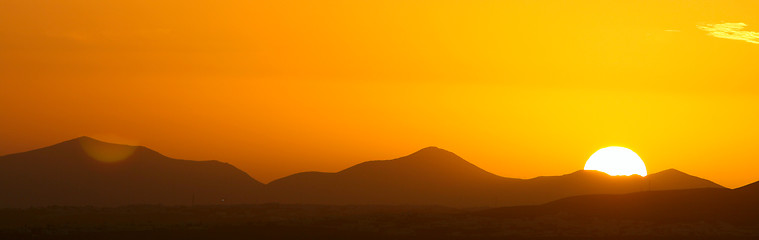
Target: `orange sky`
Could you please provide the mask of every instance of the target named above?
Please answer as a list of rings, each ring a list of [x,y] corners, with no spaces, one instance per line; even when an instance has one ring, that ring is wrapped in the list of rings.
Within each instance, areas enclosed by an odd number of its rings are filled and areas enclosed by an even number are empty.
[[[734,188],[759,179],[759,125],[759,70],[759,1],[745,0],[500,1],[384,1],[313,1],[307,0],[194,2],[133,0],[93,1],[8,0],[0,2],[0,154],[24,151],[84,135],[112,141],[145,145],[171,157],[189,159],[215,159],[232,163],[263,182],[304,170],[335,171],[363,161],[398,157],[432,145],[450,150],[488,171],[504,176],[525,178],[578,171],[594,150],[611,145],[625,146],[639,153],[651,173],[672,167]]]

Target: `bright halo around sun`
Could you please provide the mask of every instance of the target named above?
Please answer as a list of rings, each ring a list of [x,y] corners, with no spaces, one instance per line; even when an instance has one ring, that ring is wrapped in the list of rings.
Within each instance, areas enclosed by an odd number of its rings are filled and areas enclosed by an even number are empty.
[[[603,148],[595,152],[587,161],[583,170],[597,170],[614,176],[621,175],[625,175],[627,176],[635,174],[642,176],[646,176],[647,174],[646,166],[640,157],[630,149],[622,147],[614,146]]]

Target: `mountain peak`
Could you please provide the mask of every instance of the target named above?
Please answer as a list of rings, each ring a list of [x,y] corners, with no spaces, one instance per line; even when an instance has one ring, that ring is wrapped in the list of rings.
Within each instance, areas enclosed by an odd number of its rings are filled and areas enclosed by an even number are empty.
[[[606,176],[610,176],[610,175],[604,172],[596,170],[586,170],[582,169],[565,175],[591,175]]]
[[[670,168],[656,173],[654,173],[650,175],[661,174],[674,174],[685,175],[689,175],[683,172],[673,168]]]
[[[664,170],[654,173],[649,174],[647,177],[650,178],[688,178],[686,177],[699,178],[689,174],[673,168],[669,168],[669,169]]]
[[[468,162],[454,153],[434,146],[430,146],[419,150],[406,156],[400,158],[389,160],[381,160],[369,161],[358,164],[342,171],[353,171],[360,169],[373,168],[377,166],[392,166],[400,168],[408,168],[419,169],[440,167],[442,163],[447,166],[453,163],[457,163],[453,165],[471,165]]]
[[[486,171],[469,162],[452,152],[436,147],[426,147],[409,155],[395,159],[389,160],[379,160],[363,162],[345,169],[336,174],[343,176],[359,176],[363,177],[372,176],[382,179],[390,177],[400,179],[404,178],[411,179],[446,179],[440,181],[457,181],[454,179],[463,179],[504,178]]]
[[[99,142],[99,141],[93,138],[86,136],[81,136],[79,137],[78,137],[60,142],[52,145],[51,147],[56,146],[61,146],[78,144],[82,142]]]
[[[135,160],[160,159],[165,158],[165,156],[153,150],[143,146],[105,142],[88,136],[81,136],[45,147],[11,155],[34,154],[39,157],[33,158],[37,161],[50,162],[58,162],[87,161],[105,163],[122,162]],[[43,156],[57,156],[55,157],[41,157]]]
[[[85,142],[101,144],[115,145],[122,146],[134,147],[138,147],[138,145],[137,144],[123,143],[117,143],[106,141],[100,140],[92,137],[86,136],[81,136],[68,141],[74,141]]]
[[[452,152],[439,148],[435,146],[430,146],[421,149],[417,151],[410,155],[419,154],[424,154],[443,153],[448,153],[452,154]]]
[[[403,157],[397,159],[384,161],[394,161],[398,163],[404,163],[414,165],[420,165],[432,166],[439,165],[458,166],[462,167],[465,166],[474,165],[467,161],[461,157],[454,153],[438,147],[431,146],[419,150],[413,153]]]
[[[87,136],[82,136],[75,138],[58,143],[49,147],[72,147],[74,146],[79,147],[83,145],[100,146],[117,147],[121,147],[134,148],[140,146],[134,145],[108,142],[97,139]]]
[[[193,161],[170,158],[142,146],[134,146],[104,142],[90,137],[82,136],[50,146],[29,151],[0,157],[0,192],[6,193],[8,197],[3,199],[2,207],[13,206],[78,205],[91,205],[104,206],[138,204],[192,204],[191,196],[197,196],[197,203],[218,204],[220,199],[225,199],[229,202],[241,203],[254,201],[264,186],[242,171],[229,164],[216,161]]]
[[[563,175],[563,176],[579,178],[608,178],[612,177],[619,178],[638,178],[642,176],[637,175],[623,176],[625,175],[618,176],[614,176],[604,172],[596,170],[586,170],[582,169],[584,170],[580,170],[567,174]]]
[[[671,168],[656,173],[650,174],[646,177],[653,184],[655,188],[662,190],[666,190],[675,189],[679,186],[687,185],[693,188],[724,188],[724,187],[709,180],[697,177],[675,169]]]
[[[98,140],[88,136],[82,136],[75,138],[68,141],[78,140],[80,141],[84,140],[91,141],[98,141]]]

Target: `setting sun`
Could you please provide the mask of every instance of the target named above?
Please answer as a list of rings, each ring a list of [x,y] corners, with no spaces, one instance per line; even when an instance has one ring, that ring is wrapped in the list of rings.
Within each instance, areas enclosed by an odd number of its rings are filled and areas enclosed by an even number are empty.
[[[604,148],[597,151],[588,159],[584,168],[586,170],[595,170],[604,172],[610,175],[627,175],[627,176],[635,174],[642,176],[646,176],[647,174],[646,166],[640,157],[633,151],[627,148],[614,146]]]

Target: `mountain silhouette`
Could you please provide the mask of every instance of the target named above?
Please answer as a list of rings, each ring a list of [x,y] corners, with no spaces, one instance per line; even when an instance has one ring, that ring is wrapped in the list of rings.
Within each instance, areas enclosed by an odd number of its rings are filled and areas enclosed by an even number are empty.
[[[669,169],[642,177],[638,175],[626,176],[611,176],[603,172],[591,170],[581,170],[567,175],[540,177],[525,180],[519,185],[504,191],[511,191],[516,190],[517,197],[509,198],[512,202],[506,205],[530,205],[543,203],[571,196],[594,194],[620,194],[645,191],[706,188],[725,188],[708,180],[689,175],[674,169]]]
[[[712,188],[724,188],[715,183],[671,169],[645,176],[612,176],[596,171],[580,171],[560,176],[548,176],[529,179],[506,178],[488,172],[472,164],[453,153],[436,147],[428,147],[399,159],[364,162],[335,173],[304,172],[285,177],[264,185],[230,164],[214,161],[189,161],[169,158],[145,147],[106,143],[87,137],[81,137],[44,148],[0,157],[0,192],[5,193],[0,200],[0,207],[19,207],[57,205],[82,205],[105,206],[140,204],[155,204],[176,205],[271,202],[283,203],[347,205],[358,204],[389,205],[436,205],[456,207],[493,207],[541,204],[572,196],[592,194],[620,194],[653,190]],[[759,187],[746,185],[745,190]]]
[[[236,203],[251,202],[258,197],[264,185],[255,180],[242,171],[229,164],[216,161],[197,161],[181,160],[169,158],[145,147],[114,144],[102,142],[88,137],[81,137],[51,146],[26,152],[0,156],[0,191],[3,195],[0,199],[0,207],[19,207],[57,205],[84,205],[105,206],[139,204],[162,204],[175,205]]]
[[[433,147],[429,147],[404,157],[392,160],[364,162],[336,173],[312,172],[299,173],[273,181],[266,186],[267,201],[286,203],[321,204],[349,204],[438,205],[461,207],[484,207],[540,204],[571,196],[590,194],[616,194],[655,190],[705,188],[724,188],[710,181],[692,176],[673,169],[667,170],[644,177],[638,176],[610,176],[602,172],[581,170],[567,175],[521,179],[500,177],[477,167],[451,152]]]
[[[470,205],[481,206],[492,204],[491,192],[500,185],[519,181],[518,179],[504,178],[488,172],[466,161],[455,154],[436,147],[428,147],[407,156],[392,160],[372,161],[361,163],[336,173],[310,172],[299,173],[273,181],[266,186],[268,200],[273,202],[331,204],[368,204],[439,205],[466,206]]]

